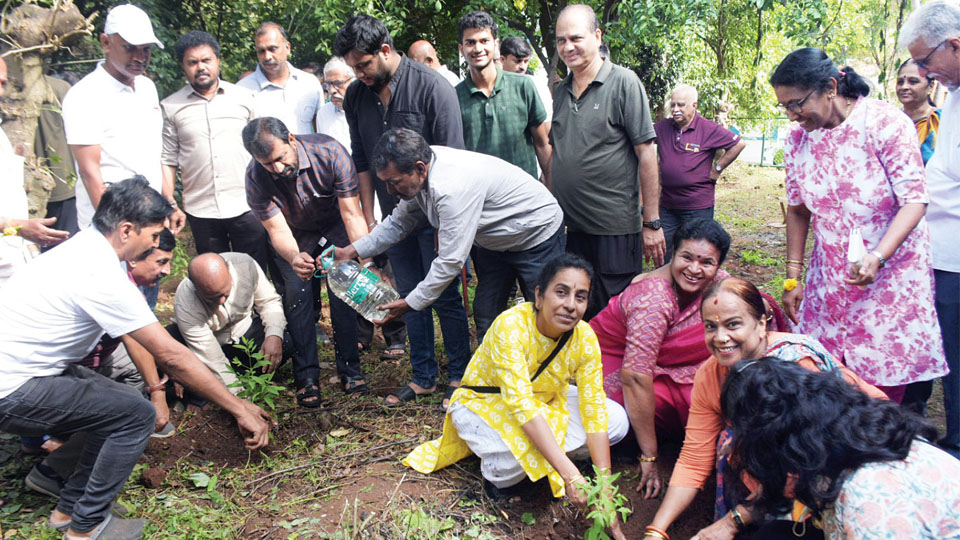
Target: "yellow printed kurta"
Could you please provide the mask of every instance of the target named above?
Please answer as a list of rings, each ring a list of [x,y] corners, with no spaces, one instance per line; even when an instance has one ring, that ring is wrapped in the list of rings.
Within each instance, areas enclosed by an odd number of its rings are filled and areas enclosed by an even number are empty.
[[[540,334],[536,327],[536,312],[531,303],[524,303],[502,313],[493,323],[468,365],[462,381],[463,385],[499,387],[500,394],[477,393],[466,388],[458,389],[453,395],[451,403],[460,403],[478,415],[497,432],[533,482],[548,475],[554,496],[559,497],[564,495],[564,482],[520,427],[539,414],[547,421],[559,445],[563,447],[569,420],[566,393],[571,378],[577,383],[580,411],[586,433],[606,433],[608,424],[600,350],[595,334],[588,324],[581,321],[562,350],[532,384],[530,378],[559,342]],[[445,417],[442,438],[420,445],[404,459],[403,463],[422,473],[434,472],[471,455],[468,445],[460,439],[448,413]]]

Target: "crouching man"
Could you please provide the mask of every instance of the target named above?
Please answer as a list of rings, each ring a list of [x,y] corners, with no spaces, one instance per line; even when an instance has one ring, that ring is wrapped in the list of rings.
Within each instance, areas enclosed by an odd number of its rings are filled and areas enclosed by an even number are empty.
[[[116,540],[141,538],[145,520],[120,519],[110,514],[110,503],[123,486],[154,430],[155,408],[135,390],[76,365],[100,339],[104,332],[114,337],[128,334],[151,354],[164,372],[235,416],[248,449],[260,449],[268,444],[269,417],[261,408],[235,397],[188,349],[174,340],[161,326],[120,264],[156,246],[162,229],[173,208],[140,177],[112,184],[105,192],[93,218],[93,227],[82,231],[56,249],[41,256],[13,276],[0,293],[0,431],[30,436],[49,434],[65,436],[84,431],[89,435],[80,461],[62,489],[58,505],[50,516],[49,525],[66,531],[64,539],[105,538]]]
[[[231,358],[240,357],[241,362],[251,366],[253,359],[235,347],[245,338],[251,340],[270,363],[268,371],[276,370],[283,358],[283,339],[286,323],[281,298],[258,265],[255,259],[244,253],[227,252],[222,254],[210,253],[201,254],[192,260],[188,268],[188,277],[179,284],[175,298],[176,324],[166,327],[174,338],[188,346],[198,357],[232,392],[237,393],[241,388],[234,384],[238,380],[229,366]]]

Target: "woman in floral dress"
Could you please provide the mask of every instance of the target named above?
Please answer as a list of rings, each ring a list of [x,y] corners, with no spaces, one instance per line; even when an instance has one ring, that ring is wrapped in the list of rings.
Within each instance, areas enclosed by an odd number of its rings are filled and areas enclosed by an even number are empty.
[[[788,134],[785,146],[786,189],[789,206],[787,216],[787,278],[803,276],[805,242],[812,224],[814,243],[804,285],[785,292],[782,298],[787,315],[799,324],[798,331],[816,339],[866,381],[882,388],[894,401],[901,401],[906,384],[943,376],[947,371],[934,305],[933,278],[927,225],[923,218],[928,200],[923,164],[914,126],[904,114],[888,103],[866,97],[870,86],[850,67],[838,70],[822,50],[807,47],[788,54],[770,78],[779,102],[790,119],[799,123]],[[848,247],[859,230],[867,254],[857,254],[855,263],[848,262]]]

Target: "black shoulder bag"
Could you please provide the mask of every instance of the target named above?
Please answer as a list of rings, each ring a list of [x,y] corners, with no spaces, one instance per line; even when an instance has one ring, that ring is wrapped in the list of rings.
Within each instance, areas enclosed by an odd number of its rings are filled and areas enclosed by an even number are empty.
[[[530,379],[531,383],[536,380],[539,375],[545,370],[571,337],[573,330],[563,334],[554,350],[550,354],[540,365],[535,373]],[[468,389],[478,393],[493,394],[500,394],[500,388],[496,386],[483,386],[461,385],[462,388]]]

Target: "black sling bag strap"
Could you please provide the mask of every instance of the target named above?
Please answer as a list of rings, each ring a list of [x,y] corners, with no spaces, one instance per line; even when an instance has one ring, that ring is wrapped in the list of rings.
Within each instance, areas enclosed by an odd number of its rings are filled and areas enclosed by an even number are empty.
[[[545,370],[571,337],[573,330],[571,330],[562,335],[557,345],[547,358],[542,362],[535,373],[531,378],[531,383],[536,380],[539,375]],[[461,385],[461,388],[468,389],[478,393],[491,394],[500,394],[500,388],[496,386],[483,386]]]

